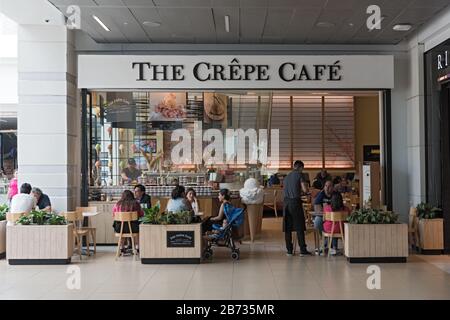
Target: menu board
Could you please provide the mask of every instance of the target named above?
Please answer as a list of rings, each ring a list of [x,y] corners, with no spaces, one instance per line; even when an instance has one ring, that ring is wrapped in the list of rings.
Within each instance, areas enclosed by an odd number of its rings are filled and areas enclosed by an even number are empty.
[[[107,100],[105,110],[105,117],[108,122],[112,123],[112,127],[117,128],[134,128],[136,123],[136,106],[132,102],[132,94],[128,92],[107,92]]]

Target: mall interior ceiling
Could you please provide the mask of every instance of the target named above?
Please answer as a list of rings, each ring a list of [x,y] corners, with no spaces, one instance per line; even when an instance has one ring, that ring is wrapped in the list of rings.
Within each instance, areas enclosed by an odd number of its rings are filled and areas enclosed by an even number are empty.
[[[450,0],[224,0],[48,0],[68,17],[69,5],[79,5],[81,16],[81,29],[98,43],[171,43],[212,44],[397,44],[446,7],[450,5]],[[378,14],[381,25],[373,24],[367,25],[372,14]]]

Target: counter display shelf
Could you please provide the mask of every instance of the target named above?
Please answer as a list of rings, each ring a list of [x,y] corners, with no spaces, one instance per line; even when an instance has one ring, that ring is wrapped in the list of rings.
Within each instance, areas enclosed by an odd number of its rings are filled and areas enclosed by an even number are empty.
[[[70,264],[73,253],[74,242],[73,233],[73,224],[66,225],[11,225],[7,226],[7,248],[6,248],[8,263],[11,265],[26,265],[59,264]]]
[[[141,224],[139,234],[140,257],[142,264],[169,264],[173,263],[180,264],[193,264],[200,263],[201,259],[203,243],[201,235],[201,223],[194,224],[174,225],[161,225]]]
[[[0,259],[1,259],[5,258],[6,254],[6,229],[7,221],[5,220],[1,221],[0,222]]]

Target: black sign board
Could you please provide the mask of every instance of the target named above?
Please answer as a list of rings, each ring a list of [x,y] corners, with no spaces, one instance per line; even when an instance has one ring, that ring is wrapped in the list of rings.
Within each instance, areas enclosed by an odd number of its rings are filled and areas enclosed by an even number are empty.
[[[184,248],[195,247],[195,238],[194,231],[167,231],[167,247],[170,248]]]

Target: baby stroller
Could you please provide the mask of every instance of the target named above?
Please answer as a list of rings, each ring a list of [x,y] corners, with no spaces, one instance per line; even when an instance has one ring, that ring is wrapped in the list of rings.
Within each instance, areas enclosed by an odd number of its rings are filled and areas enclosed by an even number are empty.
[[[235,241],[239,240],[237,234],[238,234],[238,230],[244,221],[244,216],[245,208],[236,208],[230,205],[224,207],[224,213],[228,223],[224,228],[219,224],[214,224],[212,227],[215,233],[208,235],[204,235],[207,242],[206,248],[204,249],[203,256],[206,259],[210,259],[213,254],[212,246],[220,247],[227,247],[231,249],[231,259],[238,260],[240,256],[240,250],[235,245]]]

